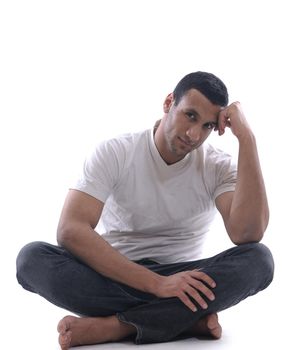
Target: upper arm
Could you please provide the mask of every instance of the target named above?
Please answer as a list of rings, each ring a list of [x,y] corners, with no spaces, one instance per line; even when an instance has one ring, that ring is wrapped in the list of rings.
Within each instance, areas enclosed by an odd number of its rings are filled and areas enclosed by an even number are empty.
[[[215,200],[216,206],[222,217],[226,228],[229,234],[228,225],[229,227],[229,222],[231,207],[234,194],[233,190],[228,192],[225,192],[219,195]]]
[[[93,229],[95,228],[100,218],[103,209],[104,203],[97,199],[83,192],[76,190],[70,190],[66,197],[65,201],[60,218],[57,232],[58,240],[65,234],[73,230],[78,226],[87,226]]]

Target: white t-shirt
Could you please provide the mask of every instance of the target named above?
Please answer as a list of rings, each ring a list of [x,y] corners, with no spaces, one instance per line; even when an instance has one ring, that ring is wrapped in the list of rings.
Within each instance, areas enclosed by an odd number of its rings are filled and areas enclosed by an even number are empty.
[[[105,203],[100,221],[97,230],[103,237],[108,242],[131,260],[139,260],[147,257],[160,263],[171,263],[198,259],[201,255],[204,238],[215,215],[215,198],[222,193],[228,191],[234,191],[236,180],[236,167],[229,155],[206,144],[193,151],[180,161],[168,166],[161,157],[155,145],[152,129],[140,132],[123,135],[117,138],[102,142],[86,160],[81,177],[73,188],[84,192],[96,198]]]

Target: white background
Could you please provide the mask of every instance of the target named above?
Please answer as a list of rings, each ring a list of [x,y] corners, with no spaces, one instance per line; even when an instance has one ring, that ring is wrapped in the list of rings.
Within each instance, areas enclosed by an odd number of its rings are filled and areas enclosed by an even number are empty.
[[[15,261],[17,253],[24,244],[33,240],[43,240],[55,243],[56,228],[62,205],[69,186],[79,170],[85,154],[98,140],[121,133],[151,127],[157,118],[162,117],[162,104],[165,97],[185,74],[197,70],[209,71],[219,76],[226,84],[230,93],[230,101],[240,100],[256,136],[270,204],[271,219],[264,241],[273,251],[276,263],[275,280],[268,290],[226,313],[227,328],[232,331],[231,342],[225,347],[230,349],[237,339],[247,336],[259,350],[268,338],[279,342],[279,328],[274,319],[282,314],[282,255],[281,251],[282,219],[282,166],[280,168],[282,147],[282,36],[283,28],[280,1],[162,0],[39,1],[5,1],[0,1],[0,93],[1,211],[1,318],[4,324],[4,343],[9,344],[6,348],[45,349],[56,348],[56,320],[65,314],[36,296],[23,291],[15,280]],[[210,255],[230,245],[218,220],[210,235],[207,251]],[[236,155],[237,145],[230,132],[222,137],[212,136],[210,142]]]

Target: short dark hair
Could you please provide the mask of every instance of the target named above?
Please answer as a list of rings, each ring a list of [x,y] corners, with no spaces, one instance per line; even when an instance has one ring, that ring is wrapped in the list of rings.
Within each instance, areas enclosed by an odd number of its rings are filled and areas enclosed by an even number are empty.
[[[182,78],[176,86],[173,92],[174,100],[174,104],[177,105],[180,101],[182,97],[186,94],[189,89],[195,89],[202,93],[205,97],[209,99],[211,103],[224,107],[228,105],[228,92],[226,87],[224,83],[217,77],[214,74],[200,71],[199,71],[188,74]]]

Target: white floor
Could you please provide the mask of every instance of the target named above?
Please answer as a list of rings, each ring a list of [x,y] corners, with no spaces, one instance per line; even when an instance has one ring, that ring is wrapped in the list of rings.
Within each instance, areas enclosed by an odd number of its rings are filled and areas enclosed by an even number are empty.
[[[231,309],[220,313],[219,317],[223,328],[223,336],[221,340],[214,341],[208,340],[199,340],[194,338],[167,343],[158,344],[142,345],[137,346],[129,342],[115,343],[91,346],[77,347],[74,349],[81,350],[118,350],[125,349],[129,350],[133,349],[144,350],[169,350],[173,349],[184,350],[192,349],[196,350],[205,349],[211,350],[244,349],[266,349],[268,348],[277,349],[274,344],[278,345],[282,343],[281,330],[281,325],[275,323],[276,308],[282,316],[282,308],[281,303],[282,295],[279,295],[278,283],[276,281],[265,291],[253,297],[248,299]],[[6,289],[8,300],[4,308],[4,341],[1,346],[2,350],[38,349],[43,350],[58,350],[56,325],[59,320],[67,314],[65,310],[61,310],[50,304],[40,297],[31,293],[25,291],[13,280],[10,294]],[[9,304],[13,299],[13,305]]]

